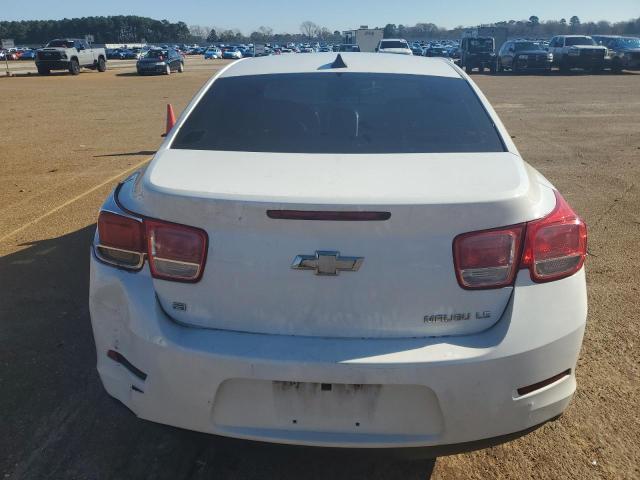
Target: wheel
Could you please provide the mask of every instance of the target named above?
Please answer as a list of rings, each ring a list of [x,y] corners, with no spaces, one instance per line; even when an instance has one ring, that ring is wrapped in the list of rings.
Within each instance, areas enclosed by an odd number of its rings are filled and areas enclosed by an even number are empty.
[[[465,65],[464,68],[466,73],[470,75],[471,74],[473,73],[473,68],[471,66],[467,65]]]
[[[44,67],[37,67],[38,74],[41,75],[48,75],[50,74],[50,70],[48,68]]]
[[[179,74],[184,72],[184,63],[180,62],[178,69]]]
[[[611,70],[612,68],[612,72],[618,74],[622,73],[622,65],[620,60],[616,58],[616,59],[613,60]]]
[[[72,59],[70,62],[69,68],[69,72],[73,75],[79,75],[80,71],[80,67],[79,63],[77,59]]]
[[[568,74],[570,70],[568,65],[565,60],[561,60],[559,65],[559,69],[561,73],[566,74]]]
[[[98,60],[97,69],[100,72],[105,72],[107,68],[105,59],[102,57],[101,56]]]
[[[170,75],[171,73],[171,68],[169,64],[167,64],[166,67],[165,71],[165,75]]]

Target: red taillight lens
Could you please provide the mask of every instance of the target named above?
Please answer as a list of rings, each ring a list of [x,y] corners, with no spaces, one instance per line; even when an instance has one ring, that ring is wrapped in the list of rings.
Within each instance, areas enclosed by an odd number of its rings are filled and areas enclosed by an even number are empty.
[[[104,211],[99,214],[98,225],[99,243],[96,247],[96,252],[100,259],[106,262],[123,268],[132,269],[137,269],[141,268],[144,260],[144,230],[142,222],[139,220]]]
[[[532,280],[536,282],[545,282],[567,277],[574,274],[583,266],[587,248],[587,232],[586,225],[559,193],[555,191],[556,205],[553,211],[546,217],[520,225],[498,229],[466,233],[457,236],[454,240],[453,251],[456,274],[460,286],[466,289],[500,288],[512,284],[518,267],[529,269]],[[524,242],[521,255],[521,246]]]
[[[533,281],[542,282],[560,279],[576,273],[584,263],[587,247],[587,232],[586,225],[583,221],[571,208],[559,193],[556,192],[556,207],[547,217],[528,223],[527,228],[525,246],[521,264],[521,268],[529,268]]]
[[[514,278],[518,263],[524,226],[520,225],[502,229],[473,232],[460,235],[454,239],[453,250],[456,273],[459,284],[464,288],[470,289],[497,288],[511,284]]]
[[[199,280],[203,272],[205,262],[207,242],[207,236],[205,232],[196,228],[152,220],[145,220],[145,224],[150,267],[153,277],[161,279],[194,282]]]
[[[144,247],[144,230],[141,221],[109,212],[100,212],[98,223],[98,229],[101,245],[133,251],[142,251]]]
[[[192,227],[150,219],[137,219],[104,211],[99,214],[98,225],[99,242],[94,249],[100,260],[116,266],[132,270],[140,269],[143,265],[145,254],[148,254],[151,273],[153,277],[168,280],[188,282],[196,282],[201,278],[205,265],[207,245],[207,234],[202,230]]]

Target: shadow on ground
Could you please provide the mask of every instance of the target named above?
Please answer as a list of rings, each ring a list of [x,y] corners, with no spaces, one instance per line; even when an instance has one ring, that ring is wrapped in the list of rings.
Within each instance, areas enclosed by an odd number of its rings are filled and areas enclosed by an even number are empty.
[[[145,150],[140,150],[142,151],[132,152],[114,153],[110,154],[94,155],[93,158],[111,157],[132,156],[150,156],[154,155],[157,151]]]
[[[356,455],[319,449],[270,445],[223,438],[159,425],[137,419],[130,411],[105,393],[95,370],[95,354],[87,302],[89,248],[95,224],[69,234],[23,246],[22,250],[0,258],[0,392],[0,423],[3,433],[0,437],[0,477],[7,479],[172,479],[325,479],[424,479],[430,477],[435,462],[429,460],[411,461],[383,458],[374,452]]]

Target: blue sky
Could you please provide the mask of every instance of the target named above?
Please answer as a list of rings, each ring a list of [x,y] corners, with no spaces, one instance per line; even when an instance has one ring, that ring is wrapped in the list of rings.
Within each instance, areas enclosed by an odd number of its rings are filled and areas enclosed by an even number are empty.
[[[221,28],[237,28],[247,34],[262,25],[271,27],[277,32],[298,32],[300,23],[309,20],[333,30],[344,30],[364,25],[383,26],[387,23],[414,25],[419,22],[430,22],[449,28],[459,25],[469,26],[506,19],[524,19],[536,14],[541,20],[567,18],[577,14],[582,21],[599,20],[621,21],[640,16],[640,0],[563,0],[534,2],[523,0],[367,0],[313,0],[309,1],[281,0],[242,0],[238,1],[192,0],[105,0],[98,2],[83,0],[31,0],[23,3],[9,0],[1,0],[0,20],[43,19],[53,19],[100,15],[131,14],[175,21],[182,20],[189,25],[196,24]]]

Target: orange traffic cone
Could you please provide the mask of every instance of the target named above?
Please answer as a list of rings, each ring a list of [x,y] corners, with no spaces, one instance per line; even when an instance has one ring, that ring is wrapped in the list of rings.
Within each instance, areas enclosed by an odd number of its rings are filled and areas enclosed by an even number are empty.
[[[166,131],[164,136],[167,136],[175,124],[176,120],[173,108],[171,104],[167,104],[167,110],[166,127]]]

